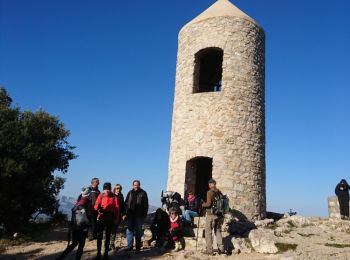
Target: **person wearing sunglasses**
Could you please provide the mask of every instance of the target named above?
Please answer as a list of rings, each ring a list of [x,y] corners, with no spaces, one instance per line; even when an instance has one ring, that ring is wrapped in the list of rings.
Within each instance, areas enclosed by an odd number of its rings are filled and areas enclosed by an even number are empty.
[[[113,225],[111,237],[110,249],[112,250],[116,250],[115,243],[116,236],[118,228],[122,219],[122,217],[125,213],[125,206],[124,197],[122,191],[122,185],[120,184],[116,184],[113,189],[113,192],[116,196],[118,200],[119,204],[119,218],[117,218],[121,221],[119,221]]]
[[[164,247],[167,249],[174,248],[175,251],[178,251],[182,249],[182,246],[180,241],[183,239],[182,224],[182,220],[179,216],[177,211],[176,208],[170,208],[169,212],[170,218],[170,228],[165,239]]]

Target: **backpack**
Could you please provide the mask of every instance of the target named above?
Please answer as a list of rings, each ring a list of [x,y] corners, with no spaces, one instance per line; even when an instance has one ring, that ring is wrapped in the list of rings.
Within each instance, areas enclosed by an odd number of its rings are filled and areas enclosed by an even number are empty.
[[[214,192],[212,206],[211,210],[213,214],[218,216],[222,216],[229,211],[229,201],[226,195],[223,195],[220,191],[218,192]]]
[[[87,228],[90,226],[90,222],[88,216],[86,208],[83,206],[74,206],[72,209],[72,221],[73,227],[83,229]]]

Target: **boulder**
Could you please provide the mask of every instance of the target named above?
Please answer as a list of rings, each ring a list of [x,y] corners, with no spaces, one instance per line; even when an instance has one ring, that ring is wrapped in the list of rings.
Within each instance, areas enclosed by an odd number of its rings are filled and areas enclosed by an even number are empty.
[[[249,234],[249,238],[253,248],[256,252],[261,253],[266,253],[273,254],[278,252],[278,250],[275,244],[275,237],[271,230],[269,230],[258,228],[260,229],[255,229],[250,231]]]
[[[234,251],[240,252],[243,253],[251,253],[252,251],[252,246],[249,240],[250,239],[244,238],[232,238],[232,243]]]
[[[274,219],[266,219],[262,220],[258,220],[254,222],[255,226],[258,227],[266,227],[274,223]]]
[[[284,226],[286,223],[292,227],[302,227],[306,226],[311,225],[311,221],[308,218],[298,215],[291,216],[287,215],[284,218],[276,222],[277,226]]]

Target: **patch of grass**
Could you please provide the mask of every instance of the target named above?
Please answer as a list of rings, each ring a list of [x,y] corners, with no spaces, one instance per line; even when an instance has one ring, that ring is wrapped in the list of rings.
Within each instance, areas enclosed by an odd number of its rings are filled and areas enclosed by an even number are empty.
[[[295,251],[298,245],[296,244],[281,243],[277,243],[275,244],[277,248],[279,253],[281,253],[286,252],[290,250]]]
[[[314,234],[310,234],[296,233],[299,235],[303,237],[310,237],[316,235]]]
[[[350,247],[350,244],[343,244],[331,243],[333,244],[329,243],[326,243],[325,246],[339,248],[345,248]]]

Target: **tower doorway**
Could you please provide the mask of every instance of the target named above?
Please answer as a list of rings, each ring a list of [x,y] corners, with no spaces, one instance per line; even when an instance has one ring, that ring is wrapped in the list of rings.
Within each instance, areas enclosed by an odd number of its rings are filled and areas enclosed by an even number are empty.
[[[212,162],[213,162],[212,158],[206,157],[196,157],[186,162],[186,166],[185,187],[185,195],[186,197],[189,190],[190,190],[196,194],[200,198],[206,200],[206,196],[208,189],[208,182],[212,177]]]

